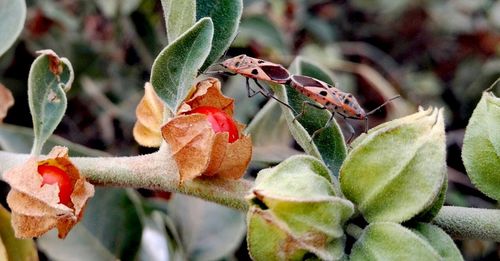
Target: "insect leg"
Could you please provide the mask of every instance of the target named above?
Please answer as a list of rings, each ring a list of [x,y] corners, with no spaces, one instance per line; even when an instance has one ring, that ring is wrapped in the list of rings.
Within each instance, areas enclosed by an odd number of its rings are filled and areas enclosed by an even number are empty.
[[[265,88],[261,85],[260,84],[256,79],[253,79],[256,84],[256,85],[262,90],[258,92],[260,92],[265,96],[269,98],[271,98],[275,100],[281,104],[287,107],[288,108],[295,114],[297,113],[290,105],[284,102],[277,98]],[[248,77],[247,79],[247,84],[248,82]]]
[[[345,124],[348,128],[350,133],[351,133],[351,135],[347,141],[347,142],[345,143],[350,144],[351,141],[355,134],[354,128],[349,123],[346,118],[346,117],[341,118],[343,119]]]
[[[262,95],[268,97],[261,91],[256,91],[250,87],[249,78],[246,78],[246,82],[247,92],[248,97],[250,98],[254,96],[259,93],[262,94]]]
[[[312,141],[315,137],[318,134],[329,127],[330,127],[333,121],[335,113],[333,112],[332,112],[330,117],[325,125],[321,128],[313,132],[312,136],[311,134],[311,138],[310,142],[312,142]]]
[[[305,111],[305,106],[308,105],[315,108],[324,110],[327,109],[327,108],[321,105],[319,105],[310,101],[306,101],[308,100],[304,101],[303,102],[301,108],[301,112],[295,116],[292,122],[293,122],[299,118],[300,117],[304,115],[305,115],[306,109]]]

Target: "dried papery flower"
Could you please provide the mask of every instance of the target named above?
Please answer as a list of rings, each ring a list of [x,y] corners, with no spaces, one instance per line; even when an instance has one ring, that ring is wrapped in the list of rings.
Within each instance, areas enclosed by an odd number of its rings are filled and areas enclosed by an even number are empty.
[[[169,120],[161,129],[163,137],[170,146],[179,169],[181,182],[203,176],[217,176],[230,179],[238,179],[243,175],[250,161],[252,152],[251,139],[242,133],[245,126],[235,121],[232,117],[234,106],[234,100],[222,94],[220,82],[214,78],[209,78],[196,84],[191,94],[179,108],[177,116]]]
[[[10,90],[0,83],[0,123],[2,123],[4,118],[6,117],[8,109],[14,104],[14,99]]]
[[[81,219],[87,200],[94,195],[94,186],[87,182],[68,158],[68,149],[64,147],[54,147],[47,157],[43,159],[32,157],[23,164],[12,168],[5,172],[4,179],[12,187],[7,197],[7,202],[12,211],[12,224],[16,237],[21,238],[37,237],[55,227],[59,229],[59,237],[64,238],[73,226]]]
[[[161,131],[160,133],[163,116],[164,104],[158,96],[149,82],[145,84],[145,92],[144,96],[141,100],[136,109],[137,122],[135,124],[133,130],[133,135],[135,139],[140,145],[148,147],[159,147],[162,140]]]

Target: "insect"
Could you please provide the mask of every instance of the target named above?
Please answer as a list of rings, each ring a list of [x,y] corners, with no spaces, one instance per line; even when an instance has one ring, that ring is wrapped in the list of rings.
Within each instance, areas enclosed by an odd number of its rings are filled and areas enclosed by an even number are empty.
[[[344,120],[347,119],[365,120],[365,134],[368,129],[368,116],[374,113],[391,101],[400,97],[399,95],[391,98],[376,108],[369,112],[367,112],[361,107],[356,99],[352,94],[343,92],[329,84],[311,77],[298,75],[291,75],[290,80],[290,86],[317,103],[306,101],[303,102],[301,112],[295,116],[294,120],[295,120],[305,114],[305,106],[308,105],[320,109],[328,110],[332,113],[326,124],[321,128],[314,132],[311,137],[311,142],[315,136],[332,124],[335,113],[336,113],[342,116]],[[355,133],[353,128],[346,120],[346,124],[351,132],[351,137],[347,140],[349,144]]]
[[[246,77],[246,84],[248,97],[252,97],[259,93],[266,97],[274,99],[287,107],[296,113],[294,109],[284,102],[275,97],[272,93],[261,85],[257,80],[261,80],[280,84],[284,84],[290,81],[291,74],[282,65],[244,55],[240,55],[223,61],[220,65],[230,72],[228,74],[234,75],[239,74]],[[249,83],[249,79],[253,79],[255,83],[259,88],[259,90],[253,90]],[[229,72],[222,72],[227,74]]]

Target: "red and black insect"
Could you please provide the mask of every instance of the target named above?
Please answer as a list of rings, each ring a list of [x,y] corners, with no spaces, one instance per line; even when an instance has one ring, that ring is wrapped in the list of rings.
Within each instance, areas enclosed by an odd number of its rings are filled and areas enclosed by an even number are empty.
[[[331,85],[317,79],[311,77],[298,75],[292,75],[290,78],[290,86],[311,99],[316,102],[304,101],[302,105],[302,109],[300,113],[295,116],[294,121],[295,120],[305,114],[305,106],[308,105],[316,108],[330,111],[331,115],[325,126],[315,131],[311,137],[311,142],[315,136],[332,124],[335,113],[339,114],[344,119],[348,119],[365,120],[365,133],[368,129],[368,116],[374,113],[392,100],[401,97],[398,95],[388,100],[381,105],[369,112],[365,112],[356,99],[352,94],[343,92]],[[346,120],[346,124],[349,128],[351,135],[347,142],[349,144],[355,133],[351,125]]]
[[[239,74],[246,77],[246,84],[248,97],[252,97],[259,93],[266,97],[274,99],[295,112],[288,104],[278,99],[268,90],[261,85],[257,80],[261,80],[280,84],[284,84],[290,81],[291,74],[282,65],[244,55],[240,55],[223,61],[220,65],[230,72],[225,72],[223,73],[234,75]],[[249,79],[253,79],[255,83],[260,89],[256,90],[252,89],[249,82]]]

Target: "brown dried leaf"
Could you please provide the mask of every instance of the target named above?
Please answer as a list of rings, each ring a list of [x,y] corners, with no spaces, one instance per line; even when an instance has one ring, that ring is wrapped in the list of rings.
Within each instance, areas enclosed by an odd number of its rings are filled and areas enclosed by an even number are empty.
[[[163,118],[164,105],[161,99],[157,95],[149,82],[145,83],[145,92],[144,96],[141,100],[136,109],[137,122],[135,124],[133,130],[133,135],[135,139],[140,145],[148,147],[159,147],[162,140],[160,131]]]
[[[3,85],[0,82],[0,123],[2,123],[4,118],[6,117],[8,109],[14,104],[14,99],[12,94],[9,89],[8,89]]]
[[[12,224],[17,238],[25,238],[38,237],[52,228],[57,227],[59,231],[59,237],[64,238],[70,230],[81,218],[83,210],[89,198],[93,196],[94,192],[94,187],[81,176],[78,170],[70,161],[65,147],[54,147],[45,160],[42,160],[32,157],[22,165],[16,166],[5,172],[4,177],[6,182],[11,186],[11,190],[8,195],[7,202],[12,211]],[[44,184],[42,187],[42,177],[38,172],[38,165],[47,164],[55,166],[65,171],[69,176],[74,187],[71,197],[71,203],[67,205],[59,203],[59,188],[57,184]]]

